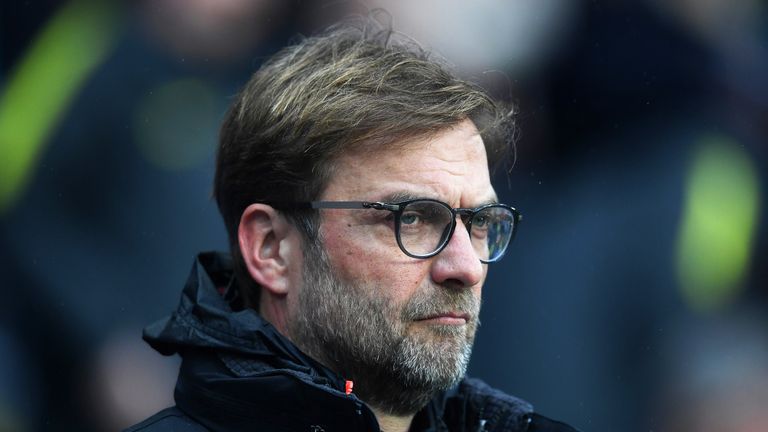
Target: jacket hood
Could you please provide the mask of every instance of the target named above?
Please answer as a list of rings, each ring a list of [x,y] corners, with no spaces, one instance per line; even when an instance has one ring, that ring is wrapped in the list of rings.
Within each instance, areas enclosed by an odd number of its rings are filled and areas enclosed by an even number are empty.
[[[206,252],[198,255],[184,289],[177,309],[172,315],[145,328],[143,338],[156,350],[164,355],[181,354],[200,349],[245,355],[256,358],[275,368],[281,369],[317,371],[326,379],[343,381],[340,377],[307,356],[283,336],[268,322],[263,319],[252,309],[233,310],[231,305],[237,298],[231,256],[214,252]]]

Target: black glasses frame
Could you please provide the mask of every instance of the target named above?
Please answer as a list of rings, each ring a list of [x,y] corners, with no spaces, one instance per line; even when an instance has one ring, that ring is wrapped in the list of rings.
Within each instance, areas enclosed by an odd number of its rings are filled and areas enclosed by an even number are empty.
[[[403,253],[412,258],[424,259],[432,257],[442,252],[450,241],[457,225],[456,217],[460,216],[467,230],[471,233],[472,221],[476,214],[489,208],[502,208],[512,212],[513,220],[508,246],[514,238],[518,225],[522,219],[521,213],[509,205],[496,203],[488,204],[475,208],[453,208],[446,203],[439,200],[427,198],[420,198],[394,203],[359,201],[317,201],[297,203],[276,203],[273,207],[280,209],[292,208],[297,209],[362,209],[385,210],[392,212],[395,218],[395,233],[396,241]],[[403,245],[400,233],[401,217],[405,208],[412,203],[425,201],[433,202],[447,208],[452,214],[450,228],[435,251],[420,255],[409,252]],[[506,254],[506,246],[504,252],[492,260],[479,260],[484,263],[498,262]]]

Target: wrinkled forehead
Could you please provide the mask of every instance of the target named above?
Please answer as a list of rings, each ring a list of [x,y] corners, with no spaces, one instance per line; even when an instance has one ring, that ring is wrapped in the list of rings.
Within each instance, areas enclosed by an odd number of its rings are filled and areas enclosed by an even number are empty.
[[[346,158],[351,159],[365,158],[385,155],[393,153],[405,157],[413,153],[420,151],[437,154],[449,143],[457,141],[461,142],[465,151],[469,153],[476,151],[482,151],[487,158],[489,150],[480,132],[471,120],[467,119],[453,124],[447,124],[440,128],[431,130],[404,131],[397,135],[388,135],[382,136],[374,133],[374,138],[362,140],[342,149],[340,154],[335,155],[332,159]],[[443,137],[449,134],[454,138],[450,141],[446,141]],[[478,148],[477,143],[482,144]]]
[[[491,184],[486,151],[482,138],[471,121],[465,121],[435,133],[402,139],[385,146],[374,148],[359,148],[341,155],[334,161],[333,169],[322,199],[382,199],[389,196],[413,196],[433,198],[446,201],[461,202],[478,200],[487,201],[495,198]]]

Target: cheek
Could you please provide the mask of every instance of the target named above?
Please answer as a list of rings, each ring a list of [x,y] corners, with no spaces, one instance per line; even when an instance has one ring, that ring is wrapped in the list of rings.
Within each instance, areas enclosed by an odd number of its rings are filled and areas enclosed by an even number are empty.
[[[336,233],[331,230],[324,231],[323,240],[333,269],[341,280],[368,288],[388,297],[395,303],[404,303],[419,287],[428,282],[429,273],[427,260],[415,260],[406,256],[398,249],[394,251],[384,245],[369,239],[363,240],[356,239],[353,232]]]

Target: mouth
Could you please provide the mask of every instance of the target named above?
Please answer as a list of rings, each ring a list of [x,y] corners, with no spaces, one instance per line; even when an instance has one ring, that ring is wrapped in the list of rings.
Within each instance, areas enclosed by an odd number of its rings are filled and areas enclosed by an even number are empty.
[[[455,311],[448,312],[441,312],[429,315],[418,319],[415,321],[429,324],[448,325],[463,325],[469,322],[471,317],[468,313]]]

